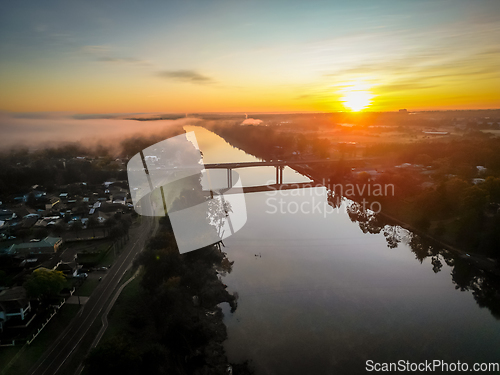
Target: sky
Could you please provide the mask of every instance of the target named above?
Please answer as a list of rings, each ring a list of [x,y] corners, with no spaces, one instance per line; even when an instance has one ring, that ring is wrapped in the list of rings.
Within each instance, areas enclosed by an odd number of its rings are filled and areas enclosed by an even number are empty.
[[[0,111],[13,112],[135,113],[252,112],[288,112],[362,110],[377,111],[463,109],[500,108],[500,0],[452,0],[286,1],[223,0],[115,1],[20,1],[3,2],[0,6]]]

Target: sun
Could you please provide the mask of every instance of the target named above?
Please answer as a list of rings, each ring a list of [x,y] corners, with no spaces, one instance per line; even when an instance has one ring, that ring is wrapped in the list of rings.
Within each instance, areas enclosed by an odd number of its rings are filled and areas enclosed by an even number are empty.
[[[371,100],[373,96],[370,91],[364,90],[350,90],[345,93],[341,100],[344,106],[355,112],[363,110],[371,104]]]

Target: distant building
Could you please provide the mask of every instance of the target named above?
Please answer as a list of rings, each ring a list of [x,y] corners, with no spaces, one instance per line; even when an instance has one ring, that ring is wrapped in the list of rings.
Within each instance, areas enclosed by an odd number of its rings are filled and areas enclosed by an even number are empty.
[[[407,109],[399,109],[399,113],[407,114],[408,113]]]
[[[449,135],[449,132],[445,131],[423,131],[423,133],[427,135],[438,136],[442,136]]]
[[[480,184],[485,182],[485,179],[481,178],[473,178],[472,181],[473,184],[476,185]]]

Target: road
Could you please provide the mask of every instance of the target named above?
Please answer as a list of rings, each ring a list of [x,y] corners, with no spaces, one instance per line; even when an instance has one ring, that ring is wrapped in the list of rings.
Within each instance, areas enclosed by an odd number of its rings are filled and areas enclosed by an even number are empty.
[[[142,223],[137,227],[131,228],[130,233],[131,239],[123,249],[121,253],[113,265],[104,275],[101,281],[90,297],[87,302],[56,341],[50,346],[44,354],[30,370],[27,374],[38,375],[49,375],[73,373],[75,369],[65,369],[65,366],[73,353],[77,351],[85,338],[89,333],[91,326],[108,304],[114,292],[123,276],[133,261],[135,257],[144,247],[145,243],[150,236],[155,220],[150,217],[142,217]]]

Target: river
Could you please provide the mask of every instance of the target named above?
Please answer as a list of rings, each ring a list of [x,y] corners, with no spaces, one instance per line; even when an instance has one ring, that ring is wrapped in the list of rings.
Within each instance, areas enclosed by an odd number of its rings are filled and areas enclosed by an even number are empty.
[[[500,362],[500,323],[488,308],[481,308],[470,290],[461,291],[453,280],[453,258],[449,255],[449,265],[441,257],[442,267],[435,273],[429,256],[419,260],[410,245],[411,233],[400,227],[389,228],[401,239],[397,247],[390,248],[383,232],[375,234],[364,233],[357,222],[351,220],[346,211],[351,202],[345,199],[337,210],[327,205],[327,190],[323,187],[277,192],[246,193],[247,222],[241,230],[224,241],[228,258],[234,262],[232,272],[223,278],[229,291],[239,293],[238,309],[233,313],[223,303],[224,320],[229,333],[225,348],[231,362],[249,360],[257,374],[364,374],[366,361],[385,362],[409,361],[414,363],[437,360],[449,363],[464,362],[471,368],[475,362]],[[187,126],[186,130],[195,132],[206,163],[257,161],[255,157],[233,147],[216,135],[203,128]],[[275,180],[275,169],[271,167],[238,169],[244,186],[262,185]],[[301,182],[309,179],[286,167],[284,174],[284,183]]]

